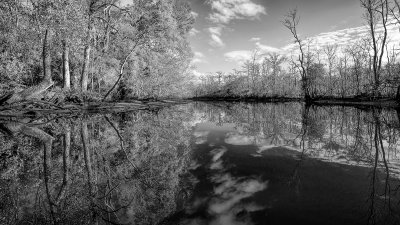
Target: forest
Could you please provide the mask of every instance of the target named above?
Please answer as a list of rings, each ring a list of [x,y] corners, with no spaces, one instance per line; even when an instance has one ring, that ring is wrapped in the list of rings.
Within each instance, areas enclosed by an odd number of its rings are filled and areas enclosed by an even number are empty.
[[[71,102],[75,103],[112,101],[176,99],[188,98],[235,99],[277,99],[314,101],[319,100],[332,100],[353,101],[400,100],[400,65],[398,58],[400,53],[396,45],[390,45],[388,27],[400,25],[400,3],[396,0],[361,0],[360,5],[364,12],[363,18],[369,34],[347,45],[331,44],[315,47],[313,39],[301,36],[301,13],[295,7],[282,17],[282,24],[292,36],[293,43],[295,47],[291,52],[263,52],[258,49],[253,50],[251,58],[230,73],[216,72],[197,77],[193,73],[193,53],[188,39],[195,22],[195,16],[188,2],[183,0],[152,1],[140,0],[124,3],[119,0],[5,0],[0,2],[0,105],[7,105],[39,99],[56,104]]]
[[[186,38],[194,23],[194,18],[186,0],[167,0],[159,1],[137,0],[124,4],[119,0],[1,0],[0,5],[0,78],[0,104],[28,101],[39,97],[54,103],[68,101],[76,102],[109,100],[165,98],[179,95],[184,96],[192,79],[188,71],[193,53]]]
[[[400,22],[400,5],[398,0],[360,0],[360,6],[364,11],[363,20],[369,34],[344,46],[333,43],[315,47],[315,39],[301,36],[301,12],[295,8],[289,11],[282,19],[282,24],[292,36],[295,49],[290,52],[277,52],[265,53],[256,48],[253,52],[251,58],[244,62],[240,69],[236,69],[229,73],[218,72],[201,77],[201,81],[194,94],[198,97],[232,99],[300,99],[308,101],[327,100],[357,101],[386,100],[400,100],[400,65],[398,59],[400,53],[397,45],[390,45],[390,36],[388,30],[388,26],[398,26]]]

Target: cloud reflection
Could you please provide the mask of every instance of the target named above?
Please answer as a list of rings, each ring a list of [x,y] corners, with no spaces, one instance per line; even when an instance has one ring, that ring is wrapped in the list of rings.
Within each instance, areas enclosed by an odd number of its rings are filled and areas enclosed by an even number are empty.
[[[248,213],[261,210],[264,208],[255,204],[256,203],[248,202],[244,203],[242,200],[249,198],[256,193],[264,190],[267,188],[268,182],[264,182],[259,179],[242,177],[235,177],[226,170],[223,165],[223,159],[222,157],[227,151],[226,147],[211,150],[212,162],[209,168],[217,171],[211,176],[211,181],[216,185],[213,191],[213,195],[208,204],[208,213],[212,215],[214,220],[209,224],[218,224],[222,225],[235,224],[252,224],[251,219],[248,215]]]

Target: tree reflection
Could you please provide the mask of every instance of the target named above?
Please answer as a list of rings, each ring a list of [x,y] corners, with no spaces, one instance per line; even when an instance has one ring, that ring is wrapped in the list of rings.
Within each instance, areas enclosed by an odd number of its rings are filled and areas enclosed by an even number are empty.
[[[175,224],[191,217],[203,217],[196,209],[205,203],[194,204],[195,190],[200,179],[209,179],[218,185],[209,191],[214,195],[206,197],[214,219],[227,219],[250,222],[249,215],[257,210],[267,210],[247,203],[246,199],[257,192],[266,189],[267,182],[261,178],[264,171],[255,171],[259,176],[237,175],[229,169],[237,167],[232,161],[223,161],[223,156],[231,151],[218,146],[208,146],[211,137],[206,131],[196,137],[194,127],[201,122],[214,122],[219,132],[229,126],[229,132],[219,137],[219,143],[224,143],[225,147],[236,147],[236,152],[249,151],[254,159],[259,159],[268,154],[278,158],[287,154],[293,159],[284,175],[284,185],[301,200],[307,178],[305,172],[310,168],[308,163],[311,158],[330,165],[364,168],[370,170],[368,195],[365,200],[368,208],[366,224],[399,224],[400,165],[399,146],[400,125],[396,111],[372,109],[363,110],[343,107],[314,107],[295,103],[287,104],[207,104],[195,103],[190,105],[163,109],[157,112],[145,111],[117,114],[77,116],[73,118],[43,117],[39,119],[26,118],[15,120],[4,118],[0,121],[0,186],[1,190],[0,203],[1,214],[0,223],[11,224],[58,224],[62,223],[71,224]],[[207,169],[208,177],[195,176],[193,172],[198,158],[209,160],[201,165]],[[199,156],[194,145],[206,145],[213,150],[206,156]],[[250,193],[245,188],[251,183],[255,189]],[[221,206],[226,204],[236,210],[230,211]]]
[[[388,163],[389,159],[384,147],[382,134],[381,111],[374,109],[372,113],[374,125],[374,136],[373,141],[375,149],[375,154],[373,164],[373,169],[371,173],[371,192],[369,201],[370,205],[368,220],[368,224],[398,224],[400,221],[400,216],[398,213],[400,209],[398,199],[398,188],[394,189],[393,186],[399,185],[399,180],[392,180],[391,173]],[[384,172],[380,173],[378,172],[382,169]],[[379,178],[380,174],[382,174],[383,178]]]
[[[131,114],[128,121],[116,115],[81,117],[73,120],[65,119],[55,120],[40,126],[35,125],[28,120],[14,122],[2,121],[1,147],[5,147],[1,153],[7,154],[17,147],[18,156],[10,156],[16,160],[4,159],[0,182],[1,187],[10,187],[4,188],[0,197],[2,216],[1,223],[68,224],[86,224],[90,223],[107,224],[119,224],[136,223],[155,224],[174,212],[190,194],[190,188],[183,184],[189,157],[190,126],[183,123],[188,120],[189,114],[174,115],[173,110],[164,110],[156,116],[151,112],[144,111]],[[113,121],[122,121],[118,126]],[[6,177],[10,170],[15,171]],[[43,154],[38,154],[39,149]]]
[[[297,161],[289,180],[289,186],[299,195],[302,173],[302,164],[305,158],[313,158],[341,165],[350,165],[371,168],[370,196],[366,200],[369,210],[367,224],[400,224],[399,214],[400,196],[399,197],[400,157],[398,153],[400,146],[399,138],[400,132],[399,121],[392,118],[397,118],[398,112],[393,110],[371,109],[361,109],[341,107],[327,107],[305,106],[293,104],[286,106],[282,104],[278,105],[270,104],[233,104],[226,110],[210,105],[198,106],[200,111],[219,111],[211,115],[218,115],[225,111],[224,123],[235,123],[237,127],[236,136],[247,137],[240,140],[255,140],[251,143],[245,142],[258,147],[260,153],[275,147],[283,147],[298,150]],[[213,121],[213,117],[205,119]]]

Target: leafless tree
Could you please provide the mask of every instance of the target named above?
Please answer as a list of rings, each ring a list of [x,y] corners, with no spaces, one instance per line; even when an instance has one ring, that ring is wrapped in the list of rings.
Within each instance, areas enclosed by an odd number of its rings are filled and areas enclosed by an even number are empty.
[[[360,0],[361,4],[365,11],[365,19],[366,19],[371,37],[371,43],[373,50],[373,59],[372,66],[374,78],[373,93],[373,97],[377,97],[379,94],[380,81],[380,77],[382,70],[382,62],[384,55],[385,47],[387,40],[388,33],[387,30],[388,21],[389,13],[389,4],[388,0]],[[383,26],[383,34],[379,34],[378,31],[379,26]]]
[[[338,49],[338,46],[336,45],[328,45],[324,46],[323,50],[327,58],[328,67],[329,85],[329,92],[330,96],[333,96],[333,92],[334,86],[332,77],[333,75],[333,70],[335,66],[336,61],[336,57]]]
[[[302,88],[303,94],[306,100],[310,100],[310,97],[307,72],[306,65],[306,55],[304,49],[304,45],[298,34],[297,29],[298,25],[300,21],[300,17],[297,14],[297,9],[294,9],[289,11],[285,18],[283,22],[283,24],[292,34],[295,40],[295,41],[298,45],[300,53],[298,59],[301,69],[301,76]]]

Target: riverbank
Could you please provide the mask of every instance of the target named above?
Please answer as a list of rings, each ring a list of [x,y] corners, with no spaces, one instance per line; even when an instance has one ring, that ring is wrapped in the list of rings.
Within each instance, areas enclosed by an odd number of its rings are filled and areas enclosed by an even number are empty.
[[[179,104],[185,104],[192,101],[213,102],[236,102],[259,103],[282,103],[295,102],[304,103],[311,106],[346,106],[360,108],[389,108],[399,110],[400,106],[396,100],[385,98],[372,100],[368,99],[346,98],[347,99],[333,98],[323,98],[315,99],[306,102],[303,98],[269,97],[199,97],[184,99],[170,99],[158,100],[154,99],[146,100],[131,100],[120,102],[104,102],[98,101],[81,103],[67,102],[56,104],[45,101],[36,101],[22,102],[8,105],[0,106],[0,117],[38,117],[49,114],[63,115],[74,114],[116,113],[121,112],[126,112],[138,110],[157,110],[161,108]]]
[[[377,99],[365,98],[318,98],[307,101],[303,98],[279,97],[260,97],[256,96],[246,97],[233,97],[207,96],[203,96],[199,97],[190,98],[190,100],[195,101],[215,101],[238,102],[246,102],[269,103],[274,103],[297,102],[302,102],[311,105],[330,106],[328,105],[343,106],[359,107],[363,108],[368,107],[389,108],[400,109],[400,103],[394,99],[390,98],[381,98]]]
[[[156,110],[161,108],[179,104],[184,104],[190,101],[186,100],[161,100],[151,101],[141,100],[143,101],[135,100],[119,102],[98,102],[76,103],[70,103],[56,104],[43,101],[35,101],[23,102],[2,106],[0,108],[0,117],[37,117],[42,115],[51,114],[63,115],[72,114],[82,114],[105,113],[111,113],[126,112],[138,110]]]

